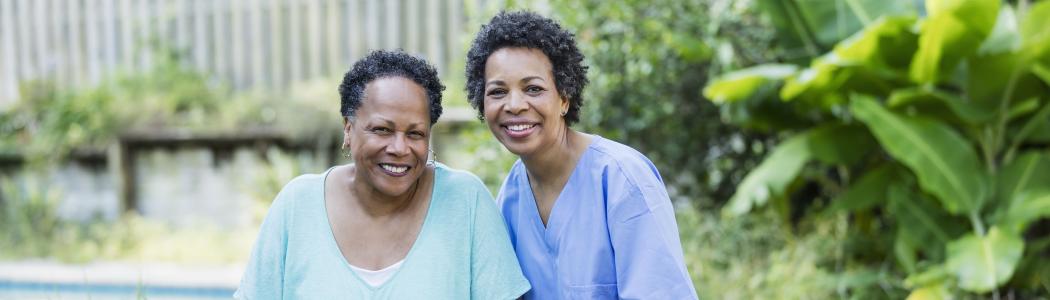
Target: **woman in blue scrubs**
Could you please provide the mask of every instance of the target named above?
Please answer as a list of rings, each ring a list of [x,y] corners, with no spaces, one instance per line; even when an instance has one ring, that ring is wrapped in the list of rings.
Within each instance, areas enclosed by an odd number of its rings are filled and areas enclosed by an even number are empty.
[[[570,126],[579,120],[587,68],[571,34],[552,20],[530,12],[503,12],[494,17],[476,36],[468,53],[466,70],[468,98],[496,138],[511,152],[519,156],[505,181],[497,198],[521,267],[532,288],[525,299],[696,299],[697,295],[684,262],[673,209],[658,169],[643,154],[623,144],[574,130]]]

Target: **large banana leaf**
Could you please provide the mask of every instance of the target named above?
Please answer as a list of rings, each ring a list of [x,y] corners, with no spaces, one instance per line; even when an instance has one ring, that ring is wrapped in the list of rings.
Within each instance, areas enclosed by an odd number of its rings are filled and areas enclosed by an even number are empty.
[[[953,94],[926,87],[915,87],[894,90],[890,95],[886,103],[888,107],[898,110],[906,109],[913,110],[927,116],[942,120],[947,120],[957,123],[972,125],[985,123],[993,119],[995,111],[977,106]]]
[[[855,212],[867,209],[879,204],[886,202],[887,196],[887,188],[893,180],[899,179],[901,175],[898,168],[892,164],[884,164],[864,173],[862,177],[851,185],[845,192],[834,198],[828,210],[831,213],[843,211]]]
[[[919,40],[919,48],[914,57],[910,71],[910,78],[919,83],[931,83],[939,81],[954,69],[961,59],[971,54],[975,53],[981,43],[991,32],[995,24],[1001,0],[928,0],[926,3],[928,18],[922,22]]]
[[[761,65],[724,74],[713,80],[703,89],[703,95],[708,99],[716,103],[734,102],[751,97],[760,87],[772,81],[779,81],[786,77],[795,73],[797,69],[794,65],[774,64]]]
[[[832,52],[814,60],[810,67],[787,79],[780,95],[783,100],[791,100],[802,98],[812,102],[829,103],[843,102],[850,91],[876,92],[890,89],[894,84],[889,78],[897,77],[895,72],[902,72],[907,66],[916,47],[917,37],[910,29],[916,19],[910,16],[879,18],[870,26],[837,45]]]
[[[750,211],[752,207],[764,205],[770,198],[782,196],[791,182],[795,180],[800,170],[811,157],[806,141],[810,137],[806,132],[792,137],[779,144],[765,160],[745,177],[730,200],[723,209],[723,213],[732,216],[742,215]]]
[[[850,109],[856,118],[865,123],[885,150],[916,174],[920,187],[936,197],[949,212],[956,215],[965,214],[979,210],[987,194],[986,177],[975,152],[969,143],[947,125],[929,120],[903,116],[886,109],[872,98],[864,96],[855,96]]]
[[[1030,223],[1040,218],[1050,216],[1050,186],[1043,186],[1041,190],[1033,190],[1025,191],[1016,195],[1010,200],[1011,204],[1004,216],[1000,221],[1000,226],[1005,229],[1013,232],[1022,233]]]
[[[769,16],[775,28],[779,32],[778,36],[790,47],[801,47],[814,54],[843,39],[849,36],[880,16],[889,15],[916,15],[919,1],[913,0],[853,1],[792,0],[759,0],[759,9]]]
[[[1021,257],[1024,247],[1024,242],[1020,236],[1012,232],[993,227],[983,236],[969,234],[948,244],[947,248],[948,258],[946,265],[949,271],[955,275],[958,285],[964,290],[976,292],[989,292],[1004,283],[1011,277]]]
[[[1050,30],[1046,30],[1050,27],[1050,2],[1046,1],[1040,1],[1033,4],[1026,13],[1026,17],[1021,23],[1020,30],[1025,50],[1026,55],[1029,55],[1035,59],[1045,58],[1050,55]]]
[[[898,229],[898,238],[903,238],[908,244],[920,246],[935,242],[939,246],[952,240],[959,232],[950,222],[951,216],[947,215],[930,200],[917,194],[904,184],[893,184],[888,187],[887,195],[889,203],[888,210],[895,217]],[[922,251],[927,252],[927,256],[938,256],[940,249],[931,249],[927,247]]]
[[[1028,190],[1034,190],[1042,188],[1050,188],[1050,152],[1044,152],[1030,151],[1023,154],[1003,167],[998,175],[997,182],[997,195],[1003,204],[1006,204],[1022,192]],[[1001,207],[1006,208],[1008,205]]]
[[[764,205],[769,199],[786,197],[791,183],[795,181],[803,166],[811,160],[817,160],[827,164],[847,164],[857,161],[869,148],[871,138],[860,127],[843,125],[826,125],[796,135],[779,144],[765,160],[745,177],[724,209],[724,213],[733,216],[745,214],[754,207]]]
[[[1044,103],[1042,108],[1030,118],[1026,121],[1024,125],[1012,136],[1010,138],[1014,143],[1018,143],[1029,140],[1029,137],[1039,134],[1039,130],[1046,127],[1050,121],[1050,102],[1049,102],[1045,104]],[[1035,102],[1039,104],[1039,101]]]

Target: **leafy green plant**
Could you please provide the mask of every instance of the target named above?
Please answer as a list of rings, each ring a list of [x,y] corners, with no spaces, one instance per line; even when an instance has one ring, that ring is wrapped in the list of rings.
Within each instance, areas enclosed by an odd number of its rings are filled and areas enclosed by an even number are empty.
[[[791,64],[762,65],[726,74],[705,86],[704,96],[730,110],[759,112],[761,107],[783,107],[779,114],[755,113],[735,120],[739,125],[791,132],[761,164],[746,177],[722,212],[729,216],[741,215],[769,202],[783,215],[808,213],[815,218],[825,218],[848,212],[857,231],[877,247],[852,253],[860,260],[876,261],[865,255],[874,250],[874,258],[893,256],[915,298],[937,298],[957,289],[977,293],[997,292],[1001,288],[1048,291],[1050,263],[1046,255],[1050,238],[1045,231],[1033,230],[1033,224],[1050,215],[1050,51],[1050,2],[1044,1],[1018,8],[993,0],[925,1],[925,16],[894,14],[873,18],[862,29],[804,67]],[[821,210],[792,211],[792,197],[810,182],[816,183],[831,203]],[[768,127],[779,123],[793,123],[793,127]]]

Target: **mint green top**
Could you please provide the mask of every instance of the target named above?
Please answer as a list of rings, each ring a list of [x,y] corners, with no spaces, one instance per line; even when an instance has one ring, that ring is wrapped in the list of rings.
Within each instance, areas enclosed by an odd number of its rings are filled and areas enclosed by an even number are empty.
[[[510,243],[507,231],[491,194],[477,177],[470,173],[436,164],[435,182],[431,200],[422,228],[399,270],[380,286],[372,287],[357,276],[340,252],[330,227],[324,200],[324,182],[331,169],[323,174],[302,175],[289,182],[276,197],[264,221],[235,298],[244,299],[515,299],[531,288],[524,277]]]

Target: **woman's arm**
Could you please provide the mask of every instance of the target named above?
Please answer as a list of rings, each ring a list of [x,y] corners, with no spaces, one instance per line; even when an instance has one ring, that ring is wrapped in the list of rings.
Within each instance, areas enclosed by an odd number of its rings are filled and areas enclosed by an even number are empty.
[[[640,182],[630,180],[625,174],[620,174],[619,179],[610,178],[607,195],[611,205],[608,223],[613,248],[619,298],[624,299],[696,299],[697,295],[685,265],[673,207],[662,183],[658,177],[639,179]]]

